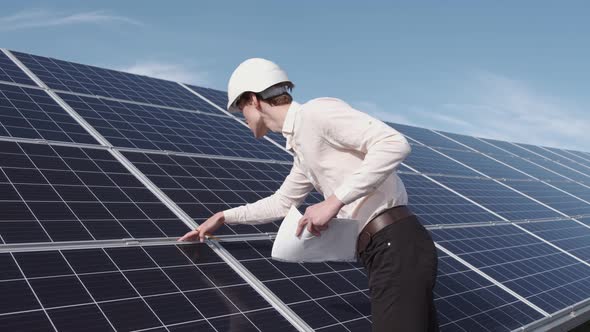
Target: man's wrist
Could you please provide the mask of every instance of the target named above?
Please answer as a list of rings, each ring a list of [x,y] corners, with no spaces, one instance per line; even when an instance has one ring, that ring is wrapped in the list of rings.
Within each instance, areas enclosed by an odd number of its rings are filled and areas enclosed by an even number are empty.
[[[219,211],[221,212],[217,212],[216,215],[217,220],[223,223],[225,223],[225,215],[223,211]]]

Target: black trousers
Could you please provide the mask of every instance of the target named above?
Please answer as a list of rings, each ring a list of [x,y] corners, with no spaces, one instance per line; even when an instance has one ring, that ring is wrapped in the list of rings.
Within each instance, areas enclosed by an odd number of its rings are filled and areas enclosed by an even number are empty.
[[[427,230],[421,225],[416,216],[410,216],[386,227],[376,233],[360,256],[361,261],[368,272],[373,328],[373,332],[392,331],[408,332],[419,331],[438,331],[438,321],[433,299],[433,289],[435,285],[437,270],[437,253],[431,237]]]

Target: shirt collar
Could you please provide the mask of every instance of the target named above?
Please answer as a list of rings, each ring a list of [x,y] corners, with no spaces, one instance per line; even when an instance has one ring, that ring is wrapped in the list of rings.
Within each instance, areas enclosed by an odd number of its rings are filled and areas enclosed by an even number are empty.
[[[292,148],[291,141],[294,131],[295,122],[296,116],[302,105],[293,100],[287,112],[283,126],[282,131],[283,136],[286,138],[286,148],[290,151]]]

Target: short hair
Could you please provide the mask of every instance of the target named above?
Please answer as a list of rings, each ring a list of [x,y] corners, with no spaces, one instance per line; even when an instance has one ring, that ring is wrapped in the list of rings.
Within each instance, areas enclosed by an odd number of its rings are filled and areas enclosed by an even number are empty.
[[[250,92],[244,92],[239,98],[236,103],[236,106],[241,110],[250,103],[251,97],[253,94],[260,100],[264,101],[272,106],[279,106],[283,105],[290,104],[293,100],[292,96],[287,92],[284,93],[277,96],[271,97],[264,100],[258,93]],[[269,87],[270,88],[278,86],[287,86],[291,89],[295,86],[290,82],[282,82]]]

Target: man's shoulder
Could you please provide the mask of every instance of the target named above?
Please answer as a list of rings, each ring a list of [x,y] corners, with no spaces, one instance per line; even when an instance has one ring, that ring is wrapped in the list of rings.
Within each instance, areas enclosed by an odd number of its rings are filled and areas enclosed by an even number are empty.
[[[327,97],[318,98],[312,99],[303,104],[301,108],[301,112],[304,117],[313,117],[320,116],[324,114],[328,113],[328,111],[341,110],[349,109],[352,107],[342,100],[337,98]]]
[[[307,109],[326,107],[350,107],[350,105],[340,99],[331,97],[322,97],[318,98],[312,99],[302,105],[302,108]]]

